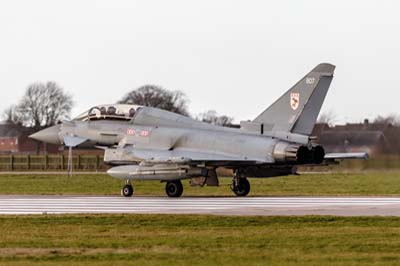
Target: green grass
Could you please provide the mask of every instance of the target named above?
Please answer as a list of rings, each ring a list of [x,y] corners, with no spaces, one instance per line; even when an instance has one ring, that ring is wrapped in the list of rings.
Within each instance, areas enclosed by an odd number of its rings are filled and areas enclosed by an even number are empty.
[[[400,265],[400,218],[392,217],[329,217],[325,216],[285,217],[238,217],[191,215],[38,215],[36,216],[0,216],[0,265],[144,265],[247,265],[325,265]],[[252,189],[251,195],[275,196],[356,195],[400,195],[400,171],[384,172],[309,174],[267,179],[251,179]],[[30,175],[0,175],[0,194],[89,194],[118,195],[123,182],[102,174],[68,176],[64,175]],[[196,195],[233,195],[229,189],[230,178],[224,178],[219,188],[207,187],[190,187],[186,180],[184,196]],[[134,182],[137,195],[164,195],[164,185],[157,182]]]
[[[305,174],[298,176],[292,176],[264,179],[250,179],[251,187],[250,196],[285,196],[352,195],[360,196],[387,195],[391,196],[400,195],[400,171],[393,171],[385,172],[380,172],[339,173],[317,174]],[[95,174],[75,175],[69,178],[66,174],[50,175],[43,175],[37,174],[31,175],[27,174],[25,175],[0,175],[0,194],[54,194],[67,195],[76,194],[99,195],[119,195],[123,181],[114,179],[105,174]],[[221,183],[220,187],[190,187],[187,180],[184,181],[184,196],[229,196],[233,195],[229,187],[232,178],[220,178]],[[135,188],[135,195],[165,195],[164,188],[165,184],[155,181],[139,181],[133,183]]]
[[[367,217],[363,218],[357,217],[348,218],[342,217],[237,217],[184,215],[69,215],[51,216],[0,216],[0,265],[238,265],[386,265],[400,265],[400,218]]]

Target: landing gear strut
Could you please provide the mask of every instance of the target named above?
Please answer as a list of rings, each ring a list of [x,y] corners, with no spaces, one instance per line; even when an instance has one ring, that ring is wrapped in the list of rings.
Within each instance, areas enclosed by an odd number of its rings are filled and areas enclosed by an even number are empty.
[[[231,190],[235,193],[236,196],[242,197],[247,196],[250,191],[250,184],[246,177],[240,177],[235,175],[234,179],[233,177],[233,182],[231,186]]]
[[[127,178],[125,186],[121,189],[121,195],[125,196],[126,197],[131,197],[133,195],[134,191],[133,186],[131,184],[130,180],[128,179]]]
[[[167,195],[170,197],[179,197],[182,195],[183,191],[183,186],[180,180],[175,180],[173,181],[168,181],[166,184],[165,190]]]

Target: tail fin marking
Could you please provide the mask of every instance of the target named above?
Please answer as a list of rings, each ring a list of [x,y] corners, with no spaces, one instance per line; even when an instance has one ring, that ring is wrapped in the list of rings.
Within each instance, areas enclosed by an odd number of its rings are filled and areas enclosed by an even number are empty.
[[[335,66],[324,63],[318,65],[298,82],[275,102],[256,118],[254,122],[263,124],[264,131],[275,131],[290,132],[305,135],[310,135],[312,131],[333,77]]]

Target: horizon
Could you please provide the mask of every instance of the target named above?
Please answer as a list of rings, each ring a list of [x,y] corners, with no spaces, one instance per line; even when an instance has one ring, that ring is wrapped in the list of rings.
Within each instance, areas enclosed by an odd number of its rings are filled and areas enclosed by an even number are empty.
[[[387,116],[397,112],[400,78],[397,74],[397,64],[400,54],[400,37],[394,33],[400,27],[400,18],[397,14],[400,4],[396,1],[337,1],[333,4],[316,0],[267,2],[257,0],[251,3],[224,0],[216,2],[208,0],[200,2],[177,0],[166,3],[160,0],[142,1],[59,1],[41,0],[35,1],[21,0],[0,3],[0,28],[2,35],[0,54],[0,81],[6,93],[0,103],[0,112],[18,100],[31,82],[54,80],[72,95],[77,104],[72,111],[72,117],[95,105],[116,102],[127,92],[144,84],[155,84],[170,90],[181,90],[189,97],[190,114],[198,114],[208,110],[234,117],[235,122],[253,119],[316,65],[322,62],[328,62],[337,66],[334,79],[321,112],[336,111],[337,123],[360,122],[366,119],[372,120],[379,115]]]

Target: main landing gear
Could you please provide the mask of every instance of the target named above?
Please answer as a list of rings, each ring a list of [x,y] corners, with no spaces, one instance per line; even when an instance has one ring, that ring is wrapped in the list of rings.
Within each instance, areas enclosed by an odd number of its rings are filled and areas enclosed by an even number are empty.
[[[246,177],[240,177],[237,175],[235,175],[232,182],[231,189],[236,196],[242,197],[247,196],[250,191],[250,184]],[[183,186],[180,180],[175,180],[166,182],[165,191],[168,196],[175,198],[180,197],[183,193]],[[130,197],[134,194],[134,189],[129,179],[127,179],[125,186],[121,190],[121,195],[126,197]]]
[[[183,186],[180,180],[173,180],[175,181],[170,181],[166,182],[166,186],[165,188],[166,194],[170,197],[179,197],[182,195],[183,191]],[[121,190],[121,195],[125,197],[130,197],[134,194],[134,189],[129,179],[127,179],[125,184],[123,188]]]
[[[179,197],[182,195],[183,191],[183,186],[180,180],[175,180],[173,181],[168,181],[166,184],[165,190],[167,195],[170,197]]]
[[[121,189],[121,195],[125,196],[126,197],[131,197],[133,195],[134,191],[133,186],[131,184],[130,180],[128,179],[127,178],[125,186]]]
[[[232,186],[231,184],[231,189],[234,193],[237,196],[242,197],[247,196],[250,191],[250,184],[247,178],[243,177],[235,176],[233,179]]]

